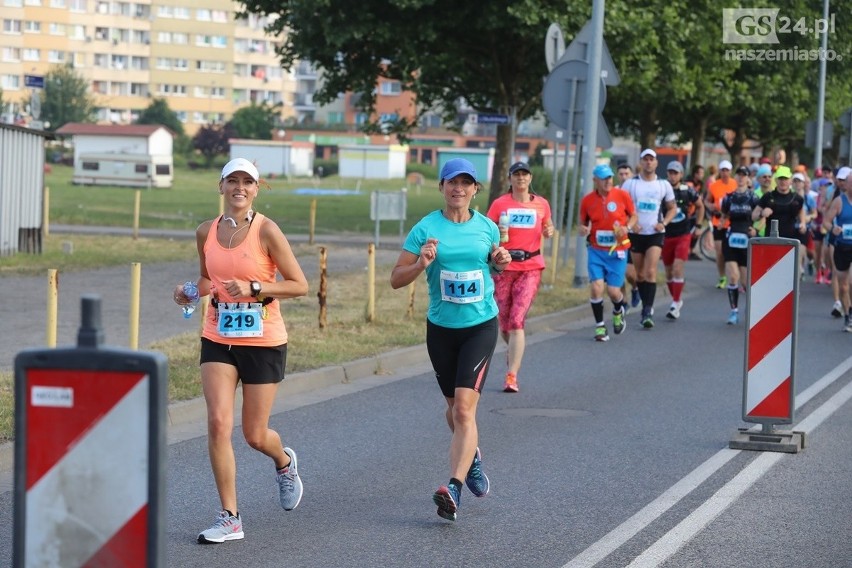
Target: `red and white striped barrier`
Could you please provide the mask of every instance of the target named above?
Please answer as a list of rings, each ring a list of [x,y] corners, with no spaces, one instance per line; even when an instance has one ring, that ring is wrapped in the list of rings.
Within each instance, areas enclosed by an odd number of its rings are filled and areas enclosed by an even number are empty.
[[[770,237],[753,239],[749,245],[748,331],[746,341],[745,374],[743,402],[743,421],[767,424],[789,424],[793,422],[794,399],[795,351],[797,330],[798,278],[798,241]]]

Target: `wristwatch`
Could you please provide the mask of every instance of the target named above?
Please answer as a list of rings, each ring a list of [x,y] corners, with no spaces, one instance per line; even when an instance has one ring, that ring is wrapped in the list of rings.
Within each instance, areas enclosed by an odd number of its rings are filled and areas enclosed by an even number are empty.
[[[256,281],[251,281],[250,285],[251,295],[257,298],[260,295],[262,286],[260,282]]]

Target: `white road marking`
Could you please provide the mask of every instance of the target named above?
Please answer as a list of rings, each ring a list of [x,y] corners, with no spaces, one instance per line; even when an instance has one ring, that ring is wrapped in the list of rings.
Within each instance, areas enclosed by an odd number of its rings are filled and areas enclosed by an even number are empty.
[[[562,568],[577,568],[594,566],[637,534],[675,505],[742,450],[723,449],[704,462],[657,498],[567,563]],[[768,452],[759,457],[731,480],[706,502],[633,561],[630,566],[643,567],[657,566],[677,551],[702,528],[708,524],[774,465],[785,454]],[[852,396],[852,383],[850,383],[796,426],[796,430],[808,432],[816,428],[819,424]],[[801,407],[847,372],[852,366],[851,356],[796,397],[796,409]],[[752,430],[761,429],[758,424]]]

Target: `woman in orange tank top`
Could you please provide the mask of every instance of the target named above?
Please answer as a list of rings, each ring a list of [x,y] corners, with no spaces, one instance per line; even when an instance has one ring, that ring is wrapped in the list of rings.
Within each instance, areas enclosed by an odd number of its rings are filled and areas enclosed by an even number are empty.
[[[308,292],[308,283],[285,236],[274,221],[252,211],[252,204],[258,192],[259,173],[255,165],[241,157],[226,163],[219,182],[219,192],[224,195],[225,213],[200,225],[195,233],[201,269],[197,285],[200,296],[210,295],[211,303],[202,331],[200,364],[202,386],[207,408],[210,459],[222,509],[213,525],[198,535],[198,543],[217,543],[244,538],[241,516],[237,507],[236,484],[236,461],[231,439],[234,421],[235,392],[242,381],[242,425],[244,437],[250,446],[271,458],[275,464],[279,502],[286,511],[298,506],[302,493],[302,483],[298,475],[296,455],[268,425],[271,409],[279,384],[283,379],[286,360],[287,334],[278,300],[303,296]],[[183,306],[191,301],[183,292],[183,284],[174,290],[174,301]],[[276,271],[283,279],[276,280]]]

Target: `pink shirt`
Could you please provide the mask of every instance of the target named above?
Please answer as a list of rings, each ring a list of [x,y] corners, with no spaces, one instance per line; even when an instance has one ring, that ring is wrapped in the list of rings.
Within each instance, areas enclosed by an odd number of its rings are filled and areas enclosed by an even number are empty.
[[[507,212],[510,220],[509,229],[509,241],[502,246],[508,250],[523,250],[529,252],[539,251],[541,246],[542,232],[543,226],[551,221],[551,211],[548,201],[539,195],[530,194],[531,200],[524,203],[515,200],[513,194],[509,192],[498,197],[490,206],[487,215],[493,222],[498,223],[500,215],[503,211]],[[539,254],[524,261],[512,261],[505,270],[523,271],[534,270],[541,270],[545,268],[545,261],[543,255]]]

